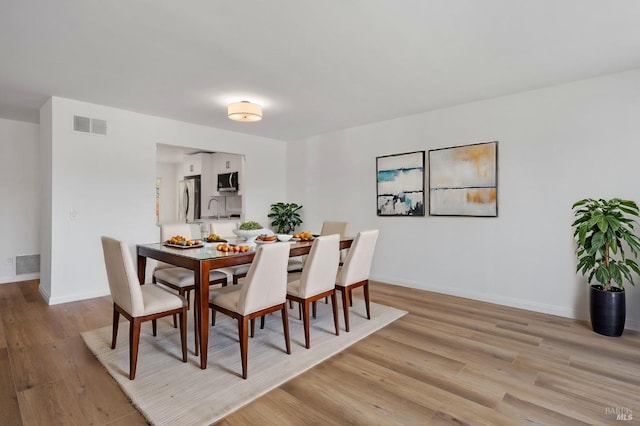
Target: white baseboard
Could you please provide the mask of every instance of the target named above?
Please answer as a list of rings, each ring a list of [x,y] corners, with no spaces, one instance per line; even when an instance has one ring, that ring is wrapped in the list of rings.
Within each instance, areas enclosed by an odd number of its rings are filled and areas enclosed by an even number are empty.
[[[0,284],[4,284],[9,283],[27,281],[41,278],[39,273],[32,273],[30,274],[26,274],[16,275],[10,276],[0,277]]]
[[[40,294],[48,305],[50,305],[49,301],[50,297],[49,293],[46,290],[42,285],[41,283],[38,287],[39,292]]]
[[[447,287],[428,285],[423,282],[415,282],[399,280],[396,278],[372,275],[370,279],[376,281],[412,288],[439,293],[486,302],[537,312],[549,314],[567,318],[582,320],[589,320],[574,309],[560,306],[538,303],[520,299],[505,297],[500,295],[483,293]],[[636,330],[640,331],[640,323],[637,321],[629,321],[628,318],[625,324],[625,329]]]
[[[53,305],[72,302],[88,299],[94,298],[98,297],[109,296],[110,294],[109,290],[103,290],[86,293],[81,293],[69,295],[66,295],[62,297],[49,297],[45,299],[49,305]],[[42,289],[41,292],[42,295]]]
[[[51,297],[51,296],[42,285],[39,285],[39,291],[41,295],[45,301],[48,305],[53,305],[77,301],[110,295],[110,292],[107,290],[96,291],[87,293],[83,293],[70,295],[66,295],[63,297]]]

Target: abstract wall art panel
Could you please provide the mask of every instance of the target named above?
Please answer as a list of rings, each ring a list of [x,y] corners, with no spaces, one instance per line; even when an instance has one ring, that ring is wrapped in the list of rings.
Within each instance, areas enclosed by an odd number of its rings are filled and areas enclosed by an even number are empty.
[[[497,167],[498,141],[440,149],[429,150],[429,214],[447,216],[475,216],[494,217],[498,216],[497,191]]]
[[[377,216],[425,216],[425,211],[424,205],[425,199],[424,168],[425,161],[425,151],[415,152],[376,157],[377,177]]]

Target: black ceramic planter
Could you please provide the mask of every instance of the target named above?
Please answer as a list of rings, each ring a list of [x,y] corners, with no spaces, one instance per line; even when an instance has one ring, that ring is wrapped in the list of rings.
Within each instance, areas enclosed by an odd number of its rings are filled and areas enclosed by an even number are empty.
[[[606,336],[621,336],[623,332],[624,328],[626,313],[625,291],[617,288],[612,288],[612,291],[604,291],[602,285],[590,285],[590,313],[593,331]]]

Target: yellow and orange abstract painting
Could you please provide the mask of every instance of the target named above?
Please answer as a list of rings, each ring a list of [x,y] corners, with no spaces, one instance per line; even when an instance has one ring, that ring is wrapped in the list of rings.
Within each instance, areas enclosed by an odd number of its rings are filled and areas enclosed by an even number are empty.
[[[429,215],[464,216],[485,216],[494,217],[498,215],[497,192],[497,164],[498,142],[494,141],[462,146],[429,150],[429,193],[430,197],[429,210]]]

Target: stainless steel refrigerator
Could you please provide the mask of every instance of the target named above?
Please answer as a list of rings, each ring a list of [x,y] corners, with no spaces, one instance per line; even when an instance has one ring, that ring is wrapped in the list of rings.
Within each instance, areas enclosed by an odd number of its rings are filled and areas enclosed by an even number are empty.
[[[187,177],[183,180],[178,182],[178,202],[179,206],[178,217],[178,221],[193,222],[201,218],[200,193],[200,176],[195,176],[191,177]]]

